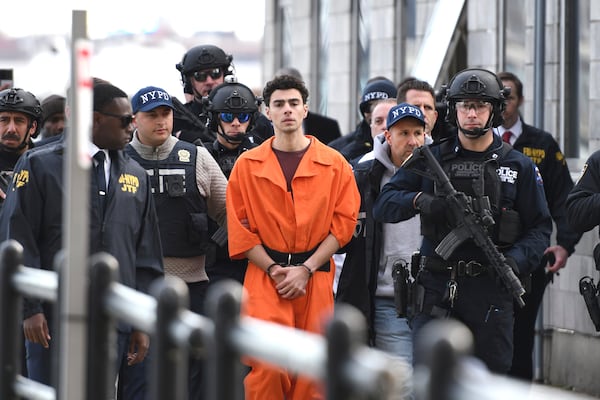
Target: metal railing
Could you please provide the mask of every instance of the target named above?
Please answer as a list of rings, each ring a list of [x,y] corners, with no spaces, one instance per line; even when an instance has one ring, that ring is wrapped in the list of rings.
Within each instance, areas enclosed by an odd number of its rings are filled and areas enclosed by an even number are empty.
[[[409,372],[384,353],[365,346],[365,324],[362,315],[352,307],[339,307],[329,322],[324,336],[297,330],[239,315],[243,288],[235,281],[220,282],[208,292],[206,303],[207,317],[189,312],[187,287],[182,280],[168,277],[153,284],[150,297],[116,282],[118,266],[114,257],[105,253],[95,255],[90,259],[88,336],[87,369],[79,379],[85,379],[86,400],[107,400],[114,394],[116,331],[116,321],[124,321],[151,335],[153,357],[150,363],[150,392],[152,399],[186,399],[187,360],[190,353],[205,360],[207,399],[243,400],[243,377],[245,372],[240,360],[242,356],[249,356],[323,382],[327,398],[331,400],[363,399],[367,400],[404,398]],[[588,397],[536,384],[527,384],[489,373],[480,361],[470,357],[473,341],[471,333],[464,325],[452,320],[435,320],[426,326],[416,345],[415,358],[418,362],[413,375],[414,400],[522,399],[583,399]],[[5,241],[0,247],[0,314],[3,324],[0,334],[0,398],[4,400],[28,399],[53,400],[57,398],[55,389],[20,376],[20,355],[21,303],[23,295],[56,302],[59,282],[57,273],[22,266],[22,247],[16,241]]]
[[[341,308],[330,321],[325,336],[305,332],[246,317],[241,318],[239,314],[243,288],[237,282],[223,282],[209,291],[207,298],[208,318],[189,312],[187,287],[183,281],[170,277],[154,283],[149,296],[122,285],[116,281],[118,266],[114,257],[103,253],[92,256],[90,270],[87,369],[79,379],[86,379],[86,398],[90,400],[107,400],[114,391],[116,334],[116,321],[124,321],[150,335],[154,355],[150,364],[150,392],[153,399],[184,399],[187,385],[179,384],[187,379],[187,357],[190,352],[204,358],[206,365],[208,399],[243,399],[242,383],[244,371],[240,361],[241,356],[253,357],[321,381],[325,384],[328,400],[345,400],[357,395],[372,399],[383,399],[389,396],[392,380],[390,358],[376,350],[365,347],[365,324],[359,312],[350,308]],[[22,246],[13,240],[4,242],[0,248],[0,313],[6,324],[0,332],[2,374],[0,378],[0,398],[10,400],[22,398],[56,400],[55,388],[29,380],[19,375],[20,346],[21,302],[24,295],[57,302],[59,278],[57,272],[40,270],[22,266]]]

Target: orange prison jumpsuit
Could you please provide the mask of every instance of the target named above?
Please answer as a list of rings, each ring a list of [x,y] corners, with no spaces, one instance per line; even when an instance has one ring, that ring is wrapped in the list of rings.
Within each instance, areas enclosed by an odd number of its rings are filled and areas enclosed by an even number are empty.
[[[360,201],[360,197],[350,164],[336,151],[310,136],[306,136],[311,139],[311,143],[300,163],[292,181],[292,194],[287,191],[285,178],[271,146],[274,138],[270,138],[258,147],[243,153],[235,163],[228,183],[227,194],[227,218],[230,257],[234,258],[244,258],[244,253],[257,245],[262,244],[274,250],[287,253],[305,252],[317,247],[331,232],[342,247],[350,240],[355,228]],[[330,272],[316,272],[308,282],[305,296],[292,300],[280,299],[273,281],[259,266],[249,263],[244,282],[246,293],[242,313],[249,316],[316,333],[323,333],[323,323],[332,316],[334,302],[332,285],[335,274],[335,264],[330,258]],[[279,399],[294,400],[323,399],[323,394],[318,384],[306,378],[297,378],[282,369],[276,369],[253,360],[247,360],[252,369],[244,381],[247,400]],[[249,228],[245,227],[240,221],[247,219]]]

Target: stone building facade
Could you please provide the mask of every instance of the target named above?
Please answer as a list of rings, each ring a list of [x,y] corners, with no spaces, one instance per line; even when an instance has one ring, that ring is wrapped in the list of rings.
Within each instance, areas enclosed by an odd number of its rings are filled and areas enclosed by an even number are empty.
[[[600,114],[597,110],[600,105],[600,2],[592,0],[529,0],[519,1],[497,0],[311,0],[305,1],[267,0],[263,55],[263,80],[268,81],[279,67],[292,66],[300,70],[311,92],[309,108],[337,119],[343,132],[351,132],[359,119],[358,104],[361,91],[369,77],[383,75],[397,82],[410,75],[427,80],[437,90],[456,72],[467,67],[480,67],[495,71],[506,70],[516,73],[524,83],[525,103],[522,110],[524,120],[553,133],[567,157],[574,180],[588,156],[600,146]],[[578,289],[579,278],[586,275],[599,279],[591,256],[594,245],[599,241],[596,229],[585,234],[567,265],[548,288],[543,306],[543,367],[537,374],[548,383],[596,395],[600,394],[600,381],[595,378],[600,352],[600,339],[591,322]]]

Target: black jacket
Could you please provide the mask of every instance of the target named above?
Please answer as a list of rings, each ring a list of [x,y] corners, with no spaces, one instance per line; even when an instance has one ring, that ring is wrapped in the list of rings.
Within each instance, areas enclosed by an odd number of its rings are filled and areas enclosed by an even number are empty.
[[[304,120],[304,133],[317,137],[323,143],[327,144],[336,139],[341,137],[341,132],[337,120],[328,117],[320,114],[314,113],[309,111],[306,118]]]
[[[355,179],[361,195],[361,203],[358,215],[357,228],[350,243],[344,247],[346,255],[338,283],[336,294],[336,302],[351,304],[362,312],[366,317],[369,329],[369,337],[373,339],[373,301],[377,284],[377,277],[382,239],[382,224],[374,220],[372,212],[374,203],[379,193],[379,187],[385,168],[383,164],[375,159],[356,164],[354,171]]]
[[[544,190],[549,209],[557,229],[556,242],[567,250],[569,255],[573,253],[576,245],[581,238],[581,234],[574,231],[569,225],[567,220],[566,205],[567,196],[573,187],[573,182],[565,158],[560,149],[558,144],[551,134],[529,125],[522,123],[522,132],[514,144],[513,148],[528,156],[537,166],[544,181]]]
[[[587,160],[580,177],[568,196],[566,206],[567,210],[568,222],[571,228],[580,233],[587,232],[600,224],[600,150],[596,150]]]
[[[366,120],[363,119],[357,126],[356,130],[329,143],[329,146],[337,150],[350,162],[373,150],[373,141],[370,127]]]
[[[120,283],[147,293],[151,282],[155,279],[163,276],[162,254],[156,214],[148,176],[144,169],[121,151],[111,151],[111,170],[105,210],[101,207],[95,175],[91,174],[91,186],[82,190],[91,190],[89,254],[105,251],[113,255],[119,263]],[[52,271],[55,256],[62,247],[63,211],[63,158],[65,146],[63,141],[31,150],[25,153],[16,165],[14,175],[0,220],[4,239],[15,239],[24,246],[24,265]],[[28,300],[25,305],[24,319],[43,311],[40,300]]]

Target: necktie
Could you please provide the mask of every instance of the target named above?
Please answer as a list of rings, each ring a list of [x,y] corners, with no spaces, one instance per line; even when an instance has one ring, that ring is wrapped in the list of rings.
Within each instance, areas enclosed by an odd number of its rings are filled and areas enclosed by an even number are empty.
[[[97,164],[95,167],[95,171],[97,180],[98,188],[98,193],[101,197],[102,202],[104,202],[107,190],[106,180],[105,173],[104,165],[106,156],[104,152],[100,150],[94,156],[95,161],[96,159]]]
[[[503,141],[510,144],[510,140],[512,136],[512,132],[510,131],[505,131],[502,136]]]

